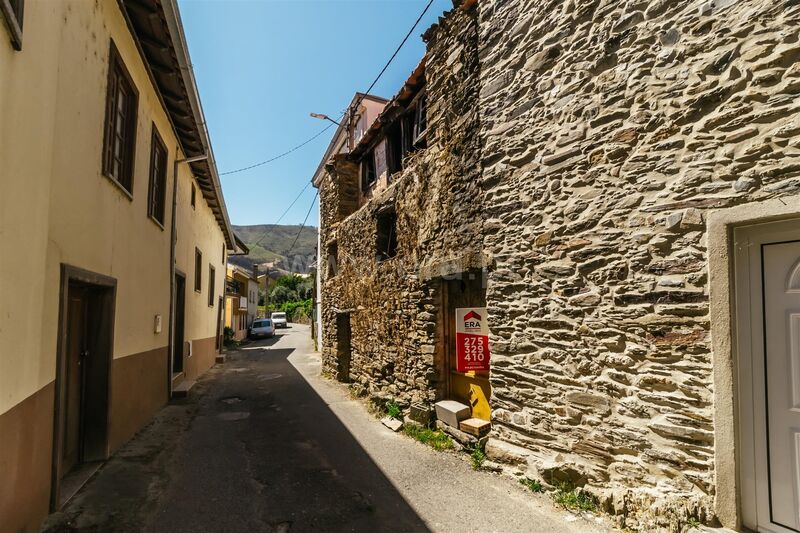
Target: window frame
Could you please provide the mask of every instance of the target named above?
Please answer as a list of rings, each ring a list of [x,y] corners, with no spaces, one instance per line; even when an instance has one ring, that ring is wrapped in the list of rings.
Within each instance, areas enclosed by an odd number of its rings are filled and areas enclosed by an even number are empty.
[[[148,189],[148,201],[147,205],[148,213],[148,217],[152,220],[164,231],[166,215],[166,199],[167,171],[169,155],[166,145],[159,133],[154,122],[152,126],[150,165]],[[154,206],[154,188],[157,179],[155,166],[156,162],[156,152],[159,150],[163,152],[163,158],[160,181],[161,181],[160,193],[161,197],[160,206]],[[160,219],[155,210],[160,207]]]
[[[202,253],[196,246],[195,251],[195,279],[194,288],[195,292],[200,293],[202,292]]]
[[[138,106],[139,92],[116,46],[112,40],[110,44],[105,110],[104,133],[102,156],[102,173],[123,191],[129,199],[133,200],[135,160],[138,118]],[[125,133],[121,167],[122,176],[116,176],[112,173],[114,144],[113,137],[113,132],[116,128],[116,119],[118,115],[115,112],[118,92],[116,90],[120,81],[126,84],[130,94],[127,112],[128,122]]]
[[[397,224],[398,220],[395,208],[386,208],[377,212],[375,216],[376,237],[375,241],[376,261],[380,263],[391,259],[398,256],[399,244],[397,236]],[[388,221],[389,227],[389,231],[382,231],[382,226],[385,226]],[[386,252],[381,251],[385,244]]]
[[[22,44],[25,0],[0,0],[0,12],[3,16],[10,35],[10,41],[14,50],[18,51],[22,51]]]
[[[360,170],[361,174],[362,190],[367,191],[377,182],[378,178],[376,171],[375,153],[375,148],[372,148],[362,157]],[[372,178],[368,179],[368,173],[371,168]]]
[[[387,168],[387,175],[390,180],[393,175],[402,171],[404,167],[404,159],[407,153],[404,151],[403,132],[402,119],[398,119],[387,127],[385,131],[385,144]]]
[[[215,291],[215,267],[209,262],[208,287],[208,307],[214,307]]]

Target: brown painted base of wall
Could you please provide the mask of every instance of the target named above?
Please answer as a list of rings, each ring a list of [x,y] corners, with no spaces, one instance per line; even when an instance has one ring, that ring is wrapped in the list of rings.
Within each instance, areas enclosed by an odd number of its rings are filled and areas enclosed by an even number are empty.
[[[197,339],[192,342],[192,356],[185,359],[184,368],[187,380],[195,380],[201,375],[211,368],[215,363],[218,352],[216,349],[216,337],[211,337],[206,339]]]
[[[54,394],[55,384],[51,382],[0,416],[0,532],[38,532],[41,522],[48,515],[52,455]]]
[[[167,402],[167,371],[168,347],[163,347],[113,360],[112,369],[110,428],[109,441],[109,453],[112,453],[126,442],[151,419],[151,417]]]

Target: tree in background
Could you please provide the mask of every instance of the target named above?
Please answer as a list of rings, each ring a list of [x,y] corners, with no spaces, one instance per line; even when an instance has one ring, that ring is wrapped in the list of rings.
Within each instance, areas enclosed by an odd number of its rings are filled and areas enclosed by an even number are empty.
[[[289,274],[276,279],[275,285],[269,295],[269,303],[267,311],[271,313],[277,311],[285,312],[290,321],[306,323],[310,320],[312,309],[313,280],[309,278],[304,278],[295,274]]]

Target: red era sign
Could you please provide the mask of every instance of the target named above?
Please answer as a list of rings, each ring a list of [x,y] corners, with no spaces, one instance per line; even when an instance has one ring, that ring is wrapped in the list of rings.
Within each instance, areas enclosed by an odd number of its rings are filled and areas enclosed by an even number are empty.
[[[460,372],[479,371],[488,371],[490,358],[488,338],[489,331],[486,321],[486,308],[457,308],[456,313],[456,337],[457,359],[456,370]]]

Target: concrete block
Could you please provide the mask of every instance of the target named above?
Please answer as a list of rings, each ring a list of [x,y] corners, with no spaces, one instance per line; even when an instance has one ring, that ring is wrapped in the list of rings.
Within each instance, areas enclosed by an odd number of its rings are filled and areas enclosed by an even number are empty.
[[[433,413],[429,404],[421,403],[411,403],[408,417],[412,420],[423,426],[429,426],[433,418]]]
[[[463,404],[452,400],[445,400],[436,403],[435,408],[437,419],[447,425],[455,428],[459,428],[459,422],[470,417],[470,410],[469,406]]]
[[[479,438],[487,434],[491,428],[491,423],[485,420],[474,418],[470,418],[459,422],[459,428],[460,430]]]
[[[403,422],[399,420],[389,417],[385,417],[381,419],[382,424],[390,429],[395,432],[397,432],[403,427]]]

